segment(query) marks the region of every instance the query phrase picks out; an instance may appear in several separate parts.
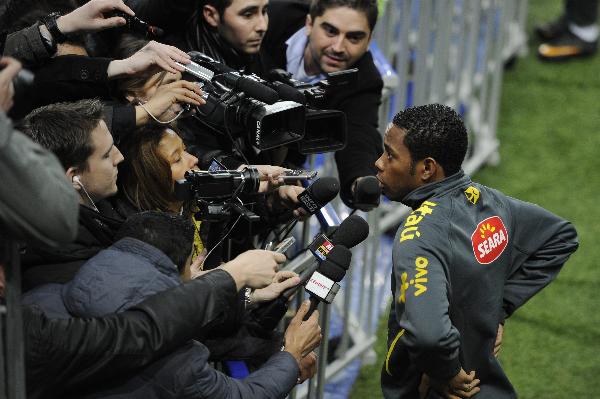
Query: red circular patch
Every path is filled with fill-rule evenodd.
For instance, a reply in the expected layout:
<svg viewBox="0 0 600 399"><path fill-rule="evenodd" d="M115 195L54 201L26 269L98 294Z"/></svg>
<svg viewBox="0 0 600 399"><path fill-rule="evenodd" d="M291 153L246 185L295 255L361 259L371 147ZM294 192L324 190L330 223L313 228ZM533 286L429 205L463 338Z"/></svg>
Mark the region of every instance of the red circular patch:
<svg viewBox="0 0 600 399"><path fill-rule="evenodd" d="M502 253L506 247L508 242L508 234L503 222L499 216L492 216L480 222L471 237L473 250L476 260L481 264L489 264L496 260Z"/></svg>

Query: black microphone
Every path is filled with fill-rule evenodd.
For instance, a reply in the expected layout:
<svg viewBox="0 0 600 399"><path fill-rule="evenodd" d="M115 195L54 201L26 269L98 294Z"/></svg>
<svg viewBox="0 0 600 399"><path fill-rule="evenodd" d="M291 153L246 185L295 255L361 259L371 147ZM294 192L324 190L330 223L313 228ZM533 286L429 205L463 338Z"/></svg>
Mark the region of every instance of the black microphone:
<svg viewBox="0 0 600 399"><path fill-rule="evenodd" d="M279 99L277 92L269 87L249 77L244 76L238 71L224 64L213 59L209 56L201 52L195 51L187 52L194 62L204 65L215 74L213 79L220 78L228 85L243 92L254 99L261 101L267 104L275 104Z"/></svg>
<svg viewBox="0 0 600 399"><path fill-rule="evenodd" d="M270 83L270 86L276 91L278 95L281 100L289 101L293 101L301 104L306 106L306 98L304 94L298 90L291 86L282 82L276 81Z"/></svg>
<svg viewBox="0 0 600 399"><path fill-rule="evenodd" d="M288 301L296 292L301 287L308 281L320 264L322 257L315 255L315 252L309 248L313 247L322 248L318 252L322 253L326 252L325 258L334 253L332 262L339 266L351 264L346 251L335 251L336 246L342 245L347 248L351 248L358 244L366 239L369 233L369 225L364 219L357 215L351 215L342 221L339 227L331 234L331 238L326 237L324 234L319 234L310 245L306 255L300 255L298 258L302 259L310 253L315 257L312 263L305 270L300 273L300 283L296 286L285 290L279 297L272 301L264 304L252 311L254 319L258 320L265 329L269 330L274 328L283 316L287 310Z"/></svg>
<svg viewBox="0 0 600 399"><path fill-rule="evenodd" d="M146 35L150 35L156 37L160 37L164 35L164 31L160 28L155 26L150 25L144 21L134 16L125 13L120 11L116 11L109 14L110 17L115 17L115 16L124 18L126 21L125 27L132 31Z"/></svg>
<svg viewBox="0 0 600 399"><path fill-rule="evenodd" d="M365 176L357 179L356 185L354 189L353 198L353 207L365 211L369 211L378 206L380 201L381 191L381 187L378 179L374 176Z"/></svg>
<svg viewBox="0 0 600 399"><path fill-rule="evenodd" d="M298 286L289 288L282 293L281 295L286 301L290 299L300 286L305 283L319 266L320 261L329 257L337 245L341 245L347 248L351 248L365 240L368 236L369 232L369 225L363 218L357 215L351 215L345 219L329 238L323 234L318 235L309 246L309 249L316 258L313 263L299 274L301 282ZM339 260L334 258L340 266L350 262L343 258Z"/></svg>
<svg viewBox="0 0 600 399"><path fill-rule="evenodd" d="M319 267L311 276L305 286L306 291L310 294L310 308L302 320L307 320L312 314L320 302L324 302L330 304L338 291L340 287L337 283L341 281L350 265L351 261L351 253L349 249L342 245L336 245L331 251L327 259L322 262Z"/></svg>
<svg viewBox="0 0 600 399"><path fill-rule="evenodd" d="M276 91L250 78L245 77L236 71L231 71L220 75L226 83L236 89L245 93L251 97L267 104L273 104L279 100L279 97Z"/></svg>
<svg viewBox="0 0 600 399"><path fill-rule="evenodd" d="M318 179L308 187L301 193L297 197L301 206L311 214L313 214L329 202L334 199L339 192L340 187L338 179L331 177L324 177Z"/></svg>

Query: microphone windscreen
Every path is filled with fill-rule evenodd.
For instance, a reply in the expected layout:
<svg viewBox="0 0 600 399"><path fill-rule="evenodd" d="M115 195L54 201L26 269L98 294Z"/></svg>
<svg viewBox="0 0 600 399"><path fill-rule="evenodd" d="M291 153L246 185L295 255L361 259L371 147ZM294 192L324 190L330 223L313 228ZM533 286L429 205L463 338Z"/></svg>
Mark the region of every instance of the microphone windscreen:
<svg viewBox="0 0 600 399"><path fill-rule="evenodd" d="M332 262L325 260L320 265L317 271L334 282L338 282L342 280L345 274L346 270Z"/></svg>
<svg viewBox="0 0 600 399"><path fill-rule="evenodd" d="M271 85L275 90L279 96L281 100L289 101L293 101L305 105L306 103L306 98L303 93L291 86L281 82L276 81L271 83Z"/></svg>
<svg viewBox="0 0 600 399"><path fill-rule="evenodd" d="M351 215L345 219L331 237L331 241L336 245L341 244L349 248L351 248L363 241L368 237L369 231L369 225L363 218L357 215Z"/></svg>
<svg viewBox="0 0 600 399"><path fill-rule="evenodd" d="M273 104L278 101L279 97L276 91L272 89L267 86L248 78L241 77L237 81L237 88L245 93L249 96L258 100L264 102L268 104Z"/></svg>
<svg viewBox="0 0 600 399"><path fill-rule="evenodd" d="M346 270L349 268L351 261L352 257L352 253L347 247L342 244L338 244L333 247L326 256L326 260L335 264L341 267Z"/></svg>
<svg viewBox="0 0 600 399"><path fill-rule="evenodd" d="M374 176L364 176L358 180L355 190L355 202L362 203L373 203L378 202L381 194L381 188L378 179Z"/></svg>
<svg viewBox="0 0 600 399"><path fill-rule="evenodd" d="M312 198L322 205L326 204L335 198L339 192L340 188L339 182L337 178L333 177L323 177L318 179L306 189L310 192Z"/></svg>

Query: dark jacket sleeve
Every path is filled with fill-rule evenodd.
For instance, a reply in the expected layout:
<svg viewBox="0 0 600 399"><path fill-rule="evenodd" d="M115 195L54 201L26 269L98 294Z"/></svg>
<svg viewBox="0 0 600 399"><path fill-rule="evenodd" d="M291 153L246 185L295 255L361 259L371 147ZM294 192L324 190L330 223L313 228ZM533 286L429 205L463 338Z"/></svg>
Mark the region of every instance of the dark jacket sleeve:
<svg viewBox="0 0 600 399"><path fill-rule="evenodd" d="M438 380L446 380L457 374L462 369L459 356L460 348L460 334L450 318L449 307L450 284L448 276L448 255L451 251L448 245L448 237L443 235L445 230L442 222L427 224L423 221L420 225L421 236L436 237L429 240L409 240L402 242L397 238L394 244L394 254L393 267L396 291L394 294L396 315L401 331L397 345L406 349L410 359L410 364L415 364L419 370Z"/></svg>
<svg viewBox="0 0 600 399"><path fill-rule="evenodd" d="M106 123L108 128L111 133L116 144L119 145L123 139L125 137L133 131L136 127L136 111L134 105L128 104L107 103L104 107L104 120Z"/></svg>
<svg viewBox="0 0 600 399"><path fill-rule="evenodd" d="M59 320L46 318L37 308L24 308L24 330L26 334L26 364L29 395L33 397L42 395L60 397L60 392L69 391L88 384L101 384L102 380L131 373L155 359L166 354L194 337L200 331L208 331L223 318L228 309L237 298L235 282L227 272L218 270L208 274L198 279L154 296L123 313L104 318Z"/></svg>
<svg viewBox="0 0 600 399"><path fill-rule="evenodd" d="M60 243L72 241L77 234L78 222L78 196L65 176L63 168L55 156L13 128L10 120L0 111L0 182L5 189L0 190L0 223L2 231L8 232L14 238L25 240L32 240L47 245L56 246Z"/></svg>
<svg viewBox="0 0 600 399"><path fill-rule="evenodd" d="M548 284L555 279L564 264L577 249L579 244L576 231L573 225L567 221L536 205L511 198L511 206L515 209L513 222L515 227L513 240L514 246L511 262L512 266L509 276L505 284L503 304L505 318L509 317L513 312Z"/></svg>
<svg viewBox="0 0 600 399"><path fill-rule="evenodd" d="M35 71L35 77L31 91L34 95L17 103L10 114L16 118L22 118L34 109L38 107L59 102L68 102L97 97L105 99L110 98L107 73L109 65L112 60L108 58L92 57L76 55L62 55L51 59Z"/></svg>
<svg viewBox="0 0 600 399"><path fill-rule="evenodd" d="M268 399L285 398L294 386L299 374L298 364L291 354L283 351L275 354L261 367L242 380L235 379L215 370L205 362L202 369L197 373L197 383L204 388L202 397L236 399Z"/></svg>
<svg viewBox="0 0 600 399"><path fill-rule="evenodd" d="M38 66L53 55L48 52L42 40L39 30L39 24L37 21L34 25L16 32L9 34L7 37L3 55L13 57L19 60L25 67L30 68Z"/></svg>

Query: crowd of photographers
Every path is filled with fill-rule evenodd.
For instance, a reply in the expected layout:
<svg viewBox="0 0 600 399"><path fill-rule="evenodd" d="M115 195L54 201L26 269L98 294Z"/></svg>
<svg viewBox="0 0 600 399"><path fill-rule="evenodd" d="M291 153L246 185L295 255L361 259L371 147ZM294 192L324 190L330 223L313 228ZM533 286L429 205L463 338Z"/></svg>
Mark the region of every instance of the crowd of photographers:
<svg viewBox="0 0 600 399"><path fill-rule="evenodd" d="M316 356L313 351L322 340L317 314L304 302L282 334L265 325L263 308L302 281L296 273L278 270L287 258L282 253L260 249L270 239L283 239L297 220L304 220L338 194L350 206L364 211L378 205L379 189L373 165L383 149L376 122L383 84L367 49L378 14L375 0L315 0L311 3L276 0L218 0L169 2L161 0L50 0L42 2L9 1L0 20L0 197L1 241L19 242L28 397L285 397L296 384L316 374ZM308 154L334 151L340 182L325 179L306 190L299 182L314 177L302 168ZM252 372L244 379L233 379L212 366L229 359L245 359ZM0 298L5 296L7 267L16 260L0 258Z"/></svg>

